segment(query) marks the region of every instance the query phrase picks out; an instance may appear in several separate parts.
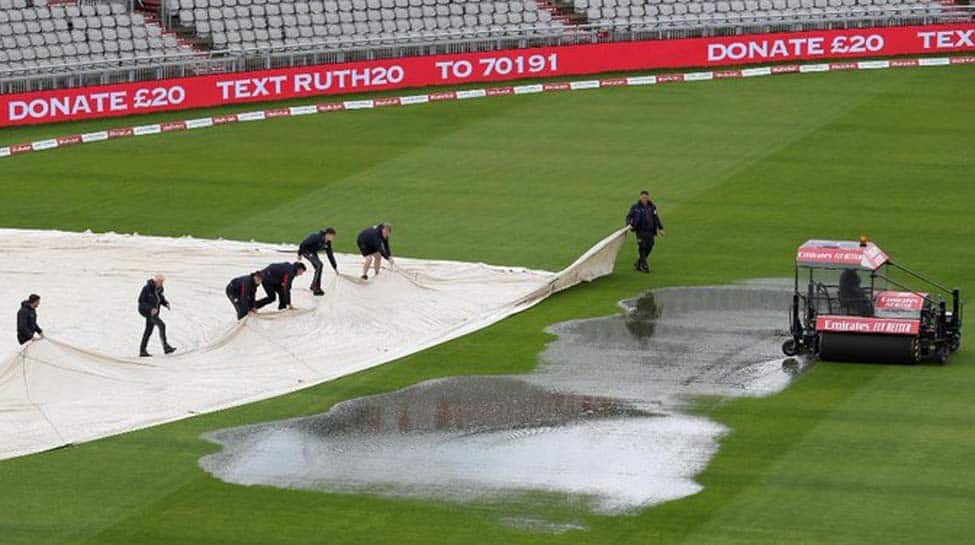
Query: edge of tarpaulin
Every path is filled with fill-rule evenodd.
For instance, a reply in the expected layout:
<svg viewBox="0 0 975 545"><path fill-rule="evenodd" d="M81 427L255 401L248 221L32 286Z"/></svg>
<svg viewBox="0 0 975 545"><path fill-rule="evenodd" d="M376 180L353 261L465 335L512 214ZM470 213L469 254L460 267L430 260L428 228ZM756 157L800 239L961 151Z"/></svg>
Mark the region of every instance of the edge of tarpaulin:
<svg viewBox="0 0 975 545"><path fill-rule="evenodd" d="M28 229L12 227L0 227L0 235L15 235L19 234L34 235L63 235L108 237L117 237L124 240L142 239L157 242L178 243L182 241L189 241L208 244L224 244L237 247L236 249L248 251L285 253L298 257L296 253L298 248L295 244L283 242L269 242L253 240L246 241L220 238L213 239L196 237L191 235L168 236L134 233L122 233L114 231L95 232L89 229L84 231L76 231L57 229ZM459 264L480 266L490 268L537 274L553 274L552 271L531 268L515 265L504 265L481 262L443 259L430 259L406 256L400 256L407 260L421 260L427 264L455 265ZM359 254L336 252L336 256L350 256L356 259L360 258Z"/></svg>
<svg viewBox="0 0 975 545"><path fill-rule="evenodd" d="M220 404L200 410L146 424L95 433L64 444L46 446L42 448L16 450L0 456L0 461L19 457L64 449L71 446L147 429L229 409L301 391L386 364L423 351L493 325L504 319L529 309L542 302L550 295L582 283L591 281L612 274L614 266L609 271L587 280L581 280L570 285L557 288L557 282L592 257L623 238L629 229L625 228L616 231L599 241L571 264L560 271L541 289L528 296L513 302L476 322L461 324L440 337L368 360L353 370L346 370L311 381L298 383L294 387L278 389ZM28 345L19 350L25 351ZM518 267L502 267L510 269Z"/></svg>

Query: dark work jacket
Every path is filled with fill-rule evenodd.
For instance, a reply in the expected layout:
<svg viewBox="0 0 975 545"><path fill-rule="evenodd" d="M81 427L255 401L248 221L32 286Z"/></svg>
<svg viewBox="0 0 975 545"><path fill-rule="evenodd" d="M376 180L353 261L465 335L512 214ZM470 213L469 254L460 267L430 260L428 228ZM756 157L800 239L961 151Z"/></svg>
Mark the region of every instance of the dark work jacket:
<svg viewBox="0 0 975 545"><path fill-rule="evenodd" d="M35 333L42 333L41 328L37 326L36 317L36 309L26 300L21 303L21 307L17 314L17 334L19 343L23 344L32 339Z"/></svg>
<svg viewBox="0 0 975 545"><path fill-rule="evenodd" d="M227 295L236 301L238 306L249 312L255 307L257 285L252 274L235 278L227 285Z"/></svg>
<svg viewBox="0 0 975 545"><path fill-rule="evenodd" d="M281 288L279 293L282 305L290 305L290 293L293 281L297 274L297 267L294 263L283 262L270 265L263 270L263 284L276 286Z"/></svg>
<svg viewBox="0 0 975 545"><path fill-rule="evenodd" d="M358 246L374 250L380 252L382 256L388 260L391 256L391 251L388 239L382 237L382 224L378 224L364 230L358 235L357 242Z"/></svg>
<svg viewBox="0 0 975 545"><path fill-rule="evenodd" d="M158 310L161 306L168 306L168 302L164 295L164 289L161 287L157 287L153 279L149 279L140 293L138 301L138 310L140 314L145 317L151 316L151 311L154 309Z"/></svg>
<svg viewBox="0 0 975 545"><path fill-rule="evenodd" d="M333 252L332 243L326 239L326 234L323 230L309 235L300 243L298 254L300 256L309 253L317 253L324 250L332 267L337 270L337 264Z"/></svg>
<svg viewBox="0 0 975 545"><path fill-rule="evenodd" d="M641 235L646 235L655 236L659 230L663 230L664 226L654 203L651 200L645 207L641 201L637 201L631 208L626 217L626 223L636 232Z"/></svg>

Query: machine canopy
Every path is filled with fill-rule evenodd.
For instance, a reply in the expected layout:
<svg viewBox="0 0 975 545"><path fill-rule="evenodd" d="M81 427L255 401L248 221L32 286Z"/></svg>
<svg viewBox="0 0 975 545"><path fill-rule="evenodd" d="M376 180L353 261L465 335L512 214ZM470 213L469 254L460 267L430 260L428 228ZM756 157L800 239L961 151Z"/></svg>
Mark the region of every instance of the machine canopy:
<svg viewBox="0 0 975 545"><path fill-rule="evenodd" d="M797 265L812 267L831 268L853 268L874 271L888 263L889 257L876 244L869 242L862 244L856 241L809 240L800 246L797 252L796 261Z"/></svg>

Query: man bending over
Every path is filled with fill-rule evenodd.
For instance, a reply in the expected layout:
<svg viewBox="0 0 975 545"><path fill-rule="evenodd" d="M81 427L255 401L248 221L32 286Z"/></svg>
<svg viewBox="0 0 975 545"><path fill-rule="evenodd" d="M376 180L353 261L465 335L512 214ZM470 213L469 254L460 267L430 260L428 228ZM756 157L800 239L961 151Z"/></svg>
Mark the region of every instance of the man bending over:
<svg viewBox="0 0 975 545"><path fill-rule="evenodd" d="M306 266L300 262L291 263L283 262L269 265L262 272L262 285L266 293L265 297L256 302L255 307L259 309L268 304L273 303L277 297L279 311L291 307L291 291L293 280L305 272Z"/></svg>
<svg viewBox="0 0 975 545"><path fill-rule="evenodd" d="M327 227L326 229L309 235L301 242L298 252L298 256L309 260L315 270L311 288L315 296L322 296L324 293L321 288L321 277L323 266L322 262L318 256L318 252L325 251L327 257L334 271L337 273L337 264L333 254L332 242L336 235L335 229L331 227Z"/></svg>
<svg viewBox="0 0 975 545"><path fill-rule="evenodd" d="M361 255L365 258L361 278L367 281L370 266L374 267L374 274L378 275L382 259L385 258L390 264L394 264L390 248L389 242L392 226L388 223L384 223L375 225L364 230L358 235L357 242Z"/></svg>

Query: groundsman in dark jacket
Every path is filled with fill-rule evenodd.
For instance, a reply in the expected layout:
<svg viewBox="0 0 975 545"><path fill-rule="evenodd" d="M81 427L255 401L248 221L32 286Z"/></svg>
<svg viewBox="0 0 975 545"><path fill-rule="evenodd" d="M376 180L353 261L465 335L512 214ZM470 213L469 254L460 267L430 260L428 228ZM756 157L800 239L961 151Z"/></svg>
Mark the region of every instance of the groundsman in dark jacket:
<svg viewBox="0 0 975 545"><path fill-rule="evenodd" d="M380 269L381 261L384 258L392 264L393 260L390 247L389 238L391 235L392 225L389 223L382 223L370 227L360 232L357 238L357 245L364 260L363 269L361 278L364 280L368 279L368 271L371 265L374 269L374 274L378 274Z"/></svg>
<svg viewBox="0 0 975 545"><path fill-rule="evenodd" d="M317 297L325 294L321 289L321 277L323 265L318 256L318 252L325 251L328 259L335 272L337 273L337 264L333 253L332 242L336 235L335 229L331 227L327 227L326 229L309 235L303 240L299 247L298 253L299 257L308 259L315 269L314 277L311 285L311 289Z"/></svg>
<svg viewBox="0 0 975 545"><path fill-rule="evenodd" d="M27 300L23 301L17 314L17 334L18 342L22 345L33 339L35 334L43 336L43 331L37 324L36 308L40 305L40 296L32 293Z"/></svg>
<svg viewBox="0 0 975 545"><path fill-rule="evenodd" d="M145 327L140 346L140 357L149 357L147 350L148 343L154 328L158 328L161 341L164 349L164 353L169 354L177 350L168 343L166 333L166 327L160 316L160 308L165 306L168 310L171 306L164 294L165 277L158 273L156 276L148 280L140 293L138 300L138 313L145 318Z"/></svg>
<svg viewBox="0 0 975 545"><path fill-rule="evenodd" d="M300 262L291 263L283 262L269 265L262 272L262 285L266 293L265 297L256 302L256 308L260 308L275 301L276 297L279 301L279 310L291 307L291 291L293 280L305 272L306 266Z"/></svg>
<svg viewBox="0 0 975 545"><path fill-rule="evenodd" d="M263 281L263 275L261 271L257 271L248 275L235 278L226 286L226 293L228 298L234 307L237 314L237 319L241 320L251 312L255 312L257 286Z"/></svg>
<svg viewBox="0 0 975 545"><path fill-rule="evenodd" d="M638 245L639 257L636 263L636 270L643 272L650 272L648 258L653 249L656 235L664 235L664 227L656 206L651 200L648 191L641 191L640 200L632 205L626 217L626 224L636 233Z"/></svg>

